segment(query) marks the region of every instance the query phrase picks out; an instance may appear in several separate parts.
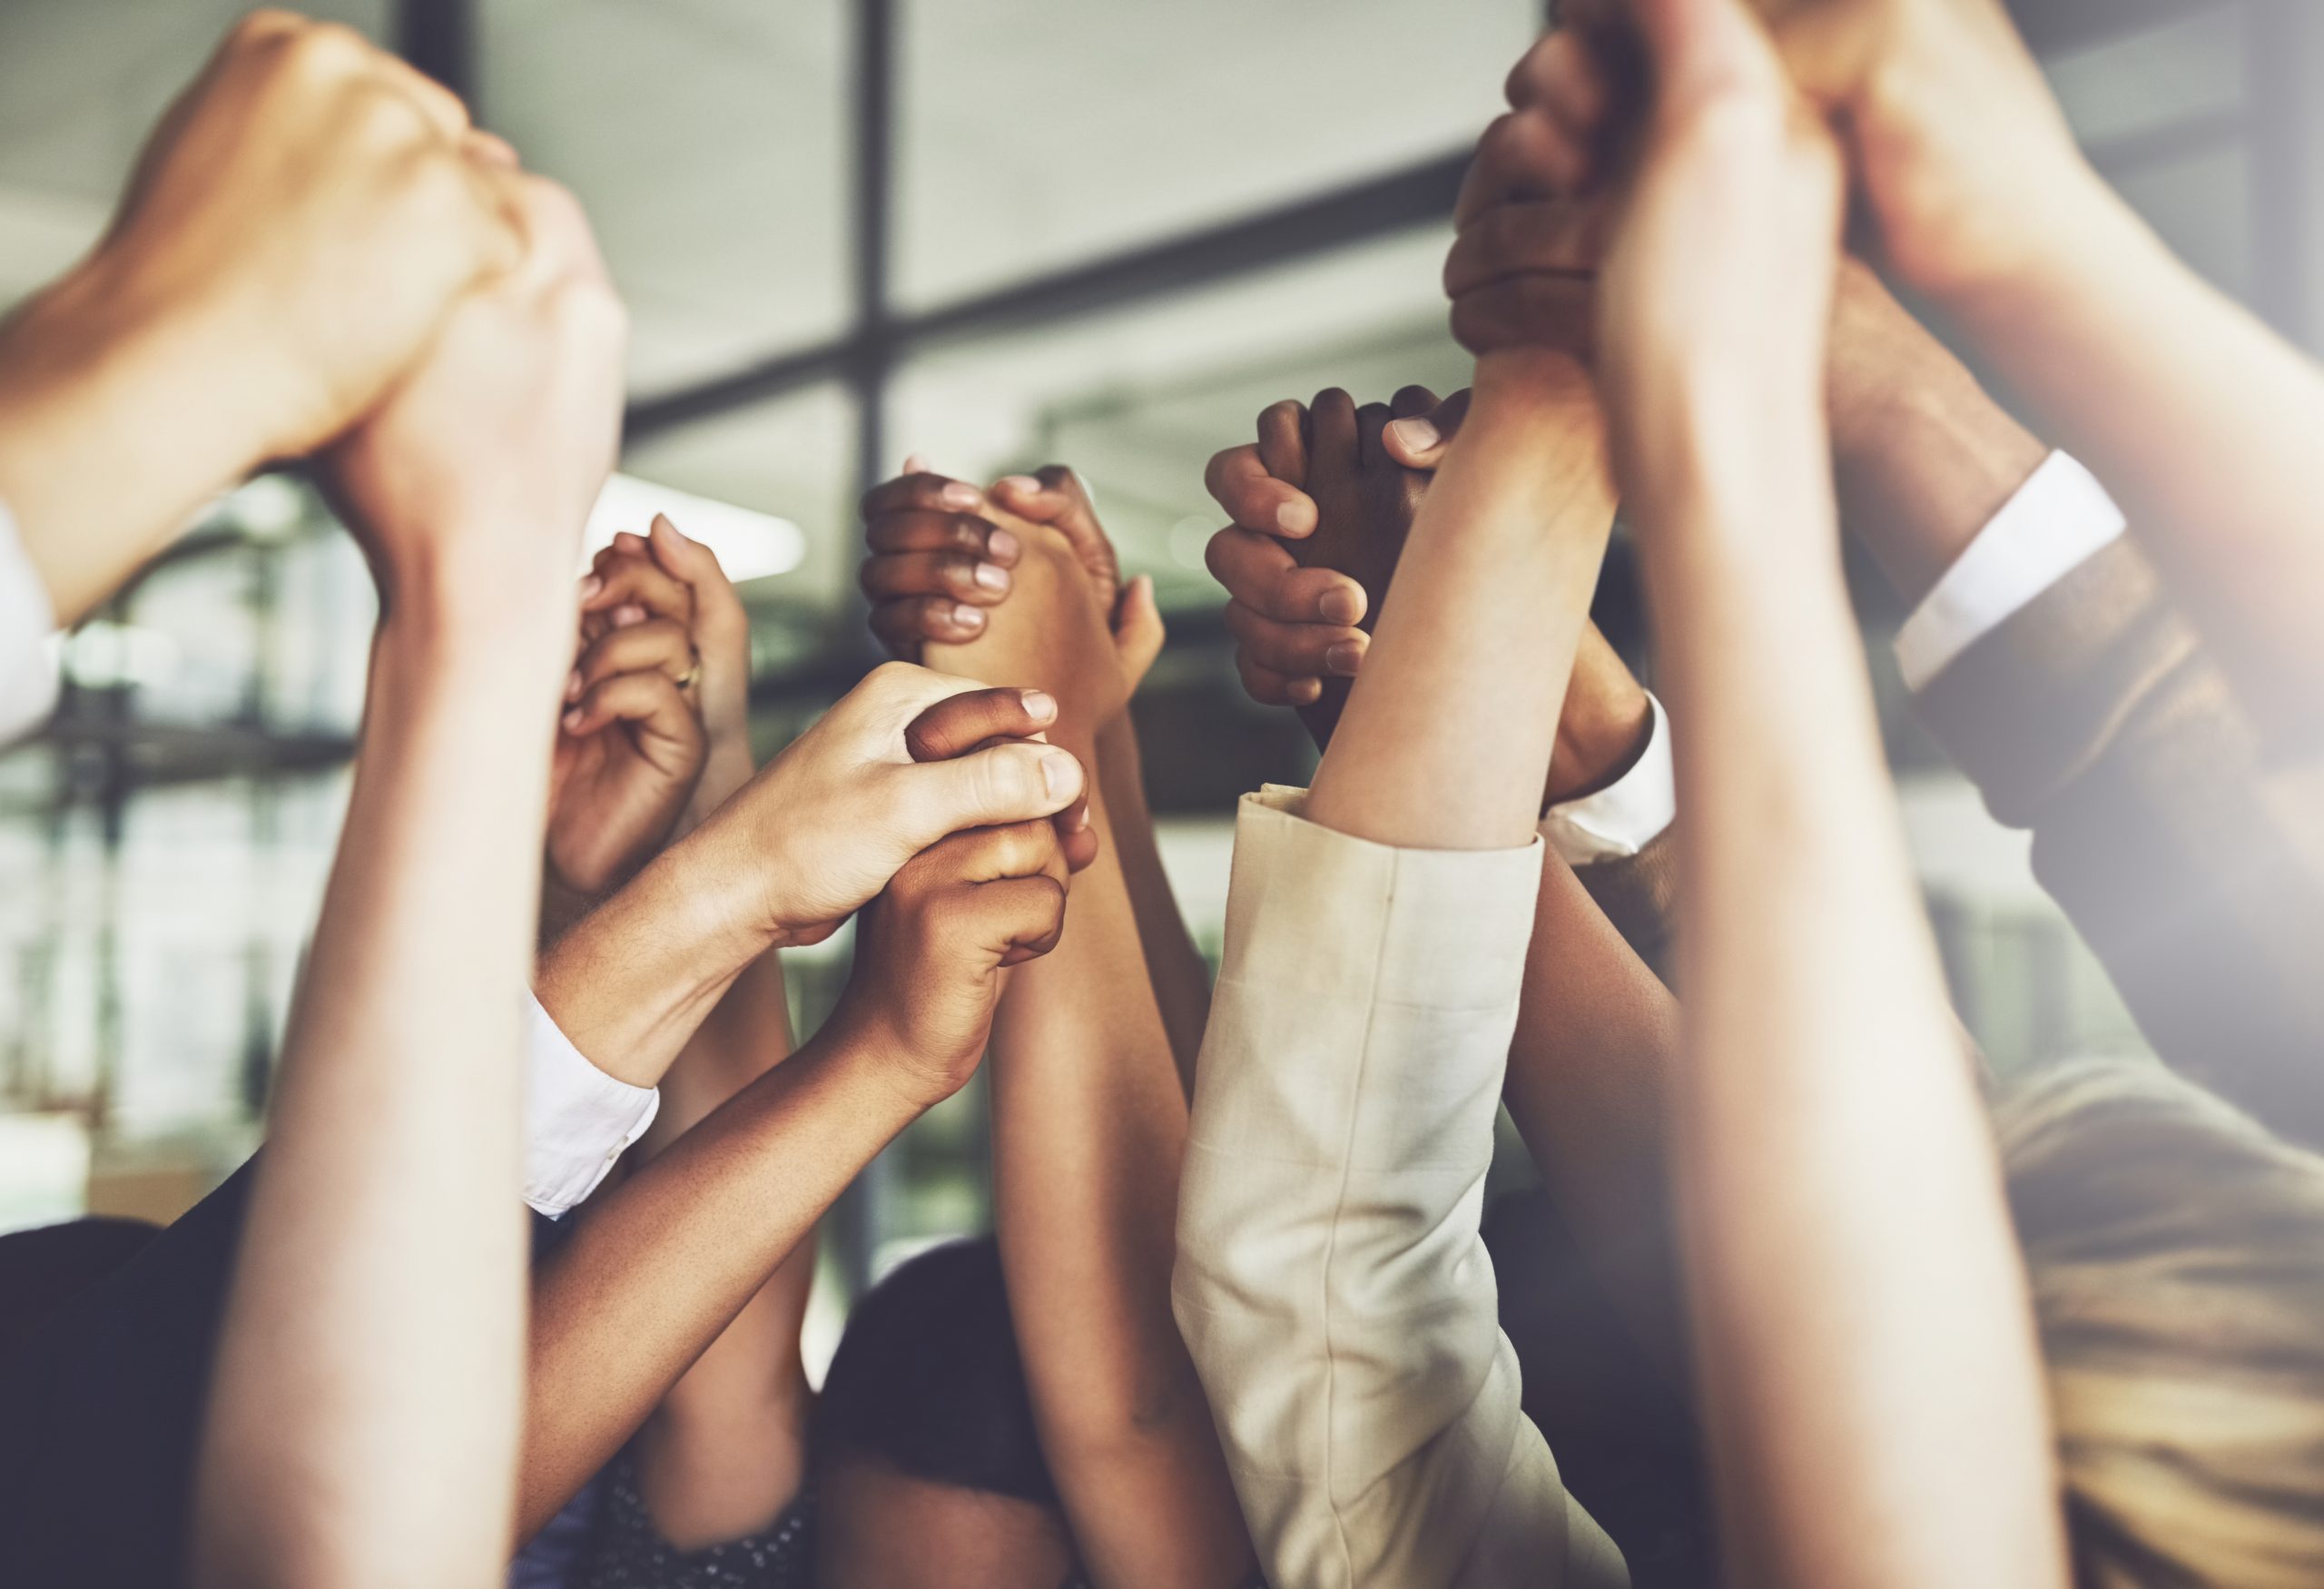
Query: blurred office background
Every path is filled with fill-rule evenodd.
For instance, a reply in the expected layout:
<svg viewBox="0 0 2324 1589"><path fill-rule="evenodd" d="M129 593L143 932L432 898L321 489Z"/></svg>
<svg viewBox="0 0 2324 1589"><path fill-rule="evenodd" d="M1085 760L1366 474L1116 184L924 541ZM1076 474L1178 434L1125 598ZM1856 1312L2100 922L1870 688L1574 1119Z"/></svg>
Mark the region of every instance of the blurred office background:
<svg viewBox="0 0 2324 1589"><path fill-rule="evenodd" d="M310 6L407 51L586 202L635 319L625 490L600 530L665 505L749 576L761 750L779 744L857 676L871 656L854 589L856 493L913 449L980 479L1057 459L1085 473L1130 567L1157 576L1173 638L1139 707L1166 850L1199 942L1216 952L1234 794L1313 765L1295 723L1243 701L1201 548L1216 522L1200 473L1269 400L1336 383L1378 398L1402 383L1462 384L1437 286L1452 193L1507 69L1541 23L1541 0L1185 0L1165 6L1055 0L330 0ZM359 558L304 487L270 477L225 498L140 581L64 642L64 696L54 727L0 760L0 1229L94 1209L172 1219L249 1152L344 797L372 607ZM2324 322L2324 110L2312 102L2324 25L2301 0L2016 0L2094 159L2200 268L2297 338ZM0 6L0 306L32 291L89 245L148 127L240 7L221 0L5 0ZM1870 578L1859 582L1906 809L1964 1017L2000 1065L2138 1044L2111 991L2030 879L2024 839L1999 829L1910 724L1885 645L1901 614ZM831 1223L827 1252L842 1281L985 1215L981 1099L973 1091L926 1120L881 1161ZM812 1023L843 975L844 940L799 961L794 995ZM1600 617L1628 649L1642 639L1635 585L1618 545Z"/></svg>

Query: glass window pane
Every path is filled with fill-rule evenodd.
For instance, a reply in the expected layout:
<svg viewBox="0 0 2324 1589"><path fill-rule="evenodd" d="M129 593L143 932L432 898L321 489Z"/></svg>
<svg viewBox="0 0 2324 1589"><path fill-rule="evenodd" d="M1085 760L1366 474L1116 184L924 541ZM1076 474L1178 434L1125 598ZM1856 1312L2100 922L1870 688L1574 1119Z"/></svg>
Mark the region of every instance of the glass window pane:
<svg viewBox="0 0 2324 1589"><path fill-rule="evenodd" d="M891 394L888 437L894 452L923 451L943 470L981 479L1052 460L1070 463L1089 481L1130 571L1154 573L1166 604L1211 604L1218 589L1203 568L1202 546L1220 518L1201 483L1210 453L1252 437L1256 413L1271 401L1342 384L1363 400L1384 400L1400 385L1416 381L1446 392L1466 383L1471 362L1451 340L1438 277L1450 231L1433 226L1200 291L933 352L906 368Z"/></svg>
<svg viewBox="0 0 2324 1589"><path fill-rule="evenodd" d="M623 471L647 483L779 517L798 528L794 567L744 586L744 596L754 607L821 626L840 611L848 597L858 559L854 533L855 405L845 389L835 384L813 388L632 441L622 463ZM635 493L641 508L654 498L650 489ZM674 510L672 518L685 528L684 513ZM764 642L778 646L782 638L770 631Z"/></svg>
<svg viewBox="0 0 2324 1589"><path fill-rule="evenodd" d="M1541 0L1476 0L1423 7L1381 0L1183 0L1168 5L1092 5L1068 0L945 0L904 10L898 265L901 297L919 306L1315 193L1469 145L1500 107L1502 78L1541 24Z"/></svg>
<svg viewBox="0 0 2324 1589"><path fill-rule="evenodd" d="M487 123L513 141L528 164L571 186L586 206L632 316L631 383L640 392L667 390L737 367L773 350L828 337L846 312L846 28L842 0L675 0L649 6L555 0L496 0L480 7L478 106Z"/></svg>

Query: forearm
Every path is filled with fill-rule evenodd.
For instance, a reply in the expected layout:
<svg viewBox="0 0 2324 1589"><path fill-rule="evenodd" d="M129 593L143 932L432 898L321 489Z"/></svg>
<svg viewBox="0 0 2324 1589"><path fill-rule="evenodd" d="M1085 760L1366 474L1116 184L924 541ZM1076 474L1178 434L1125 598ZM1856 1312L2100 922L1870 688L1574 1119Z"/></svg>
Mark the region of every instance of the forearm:
<svg viewBox="0 0 2324 1589"><path fill-rule="evenodd" d="M1594 403L1572 396L1584 375L1553 355L1499 354L1480 362L1473 408L1417 513L1393 591L1309 798L1309 820L1377 843L1412 848L1519 848L1532 841L1560 712L1613 513Z"/></svg>
<svg viewBox="0 0 2324 1589"><path fill-rule="evenodd" d="M1681 439L1642 512L1658 632L1663 637L1683 780L1717 796L1682 802L1688 1048L1674 1147L1704 1397L1738 1555L1771 1582L1923 1581L1940 1561L1945 1583L2052 1584L2063 1558L2043 1398L2029 1308L1972 1072L1961 1061L1883 770L1874 712L1836 555L1813 397L1787 403L1761 385L1693 404L1672 428ZM1756 406L1762 418L1749 440L1688 434Z"/></svg>
<svg viewBox="0 0 2324 1589"><path fill-rule="evenodd" d="M1984 354L2115 496L2181 606L2226 668L2246 704L2265 725L2314 731L2324 694L2324 655L2313 643L2314 607L2324 585L2324 541L2311 533L2315 436L2324 432L2324 372L2179 261L2122 202L2093 177L2076 225L2067 229L2019 280L1949 306Z"/></svg>
<svg viewBox="0 0 2324 1589"><path fill-rule="evenodd" d="M852 1034L825 1029L792 1058L759 1079L618 1187L594 1199L576 1231L536 1271L524 1448L519 1481L518 1538L529 1537L618 1449L803 1239L842 1189L922 1107L894 1080L905 1064Z"/></svg>
<svg viewBox="0 0 2324 1589"><path fill-rule="evenodd" d="M1110 819L1110 846L1126 880L1146 964L1184 1091L1191 1097L1196 1061L1208 1018L1211 991L1208 967L1189 934L1163 864L1146 794L1140 749L1131 716L1127 712L1101 730L1097 740L1098 784Z"/></svg>
<svg viewBox="0 0 2324 1589"><path fill-rule="evenodd" d="M1678 1003L1595 904L1570 866L1552 855L1546 864L1525 970L1524 989L1505 1082L1505 1101L1545 1182L1559 1202L1592 1268L1654 1357L1677 1382L1687 1377L1685 1324L1679 1290L1668 1160L1680 1055Z"/></svg>
<svg viewBox="0 0 2324 1589"><path fill-rule="evenodd" d="M418 601L382 627L347 823L291 1025L222 1338L201 1472L198 1574L212 1583L487 1582L504 1562L521 1386L524 1233L518 1203L519 1019L537 870L562 616L505 621L496 632L436 625Z"/></svg>
<svg viewBox="0 0 2324 1589"><path fill-rule="evenodd" d="M1252 1559L1204 1397L1169 1310L1177 1204L1187 1118L1185 1092L1152 986L1119 851L1120 830L1101 792L1090 806L1099 842L1098 860L1075 879L1066 933L1049 956L1015 969L993 1024L991 1071L996 1229L1035 1414L1077 1543L1098 1583L1225 1589L1249 1570Z"/></svg>
<svg viewBox="0 0 2324 1589"><path fill-rule="evenodd" d="M143 313L102 280L102 267L85 263L13 315L0 330L0 498L9 504L62 626L83 618L140 565L174 538L208 499L265 460L264 426L251 396L259 380L245 349L212 344L207 328L192 317Z"/></svg>
<svg viewBox="0 0 2324 1589"><path fill-rule="evenodd" d="M1841 518L1871 554L1906 604L1918 604L2045 459L2048 449L1994 401L1965 367L1896 301L1866 266L1844 262L1836 295L1827 400Z"/></svg>
<svg viewBox="0 0 2324 1589"><path fill-rule="evenodd" d="M800 1331L816 1261L812 1229L737 1316L670 1390L642 1429L638 1447L639 1481L645 1500L663 1537L693 1550L761 1531L795 1497L803 1476L805 1429L811 1397L800 1350ZM641 1146L650 1160L682 1140L684 1133L790 1054L791 1043L786 994L779 955L770 951L743 974L678 1058L662 1085L661 1110Z"/></svg>
<svg viewBox="0 0 2324 1589"><path fill-rule="evenodd" d="M540 958L535 989L544 1007L579 1050L610 1075L637 1087L655 1087L746 969L773 952L772 936L750 926L746 874L719 854L715 831L698 831L668 848L621 890L581 920Z"/></svg>

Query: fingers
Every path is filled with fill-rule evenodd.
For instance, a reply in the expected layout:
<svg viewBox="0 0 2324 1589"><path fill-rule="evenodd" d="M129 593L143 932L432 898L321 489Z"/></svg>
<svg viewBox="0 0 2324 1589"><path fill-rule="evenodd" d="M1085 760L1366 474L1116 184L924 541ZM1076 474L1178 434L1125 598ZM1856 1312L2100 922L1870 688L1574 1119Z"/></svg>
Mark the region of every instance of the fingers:
<svg viewBox="0 0 2324 1589"><path fill-rule="evenodd" d="M1454 339L1467 350L1479 355L1512 347L1531 346L1554 349L1588 363L1595 358L1596 287L1595 278L1546 274L1522 274L1502 279L1454 300L1450 322Z"/></svg>
<svg viewBox="0 0 2324 1589"><path fill-rule="evenodd" d="M1049 875L1062 883L1066 876L1054 824L1046 821L1029 821L975 829L951 834L919 854L898 877L907 882L980 884L1009 879Z"/></svg>
<svg viewBox="0 0 2324 1589"><path fill-rule="evenodd" d="M874 555L949 551L1013 568L1023 550L1016 534L973 513L911 508L883 513L866 521L866 544Z"/></svg>
<svg viewBox="0 0 2324 1589"><path fill-rule="evenodd" d="M1355 676L1370 638L1359 628L1312 623L1285 623L1266 617L1237 602L1230 602L1226 611L1226 627L1236 638L1241 654L1257 667L1288 678Z"/></svg>
<svg viewBox="0 0 2324 1589"><path fill-rule="evenodd" d="M1126 675L1134 685L1143 677L1159 654L1167 637L1152 576L1140 574L1123 588L1111 621L1117 649Z"/></svg>
<svg viewBox="0 0 2324 1589"><path fill-rule="evenodd" d="M1349 628L1362 622L1367 607L1363 587L1348 575L1324 568L1302 568L1277 538L1231 527L1216 533L1206 548L1206 565L1235 601L1268 619L1285 623L1333 625Z"/></svg>
<svg viewBox="0 0 2324 1589"><path fill-rule="evenodd" d="M940 514L977 513L986 505L985 494L972 484L924 470L904 474L873 488L861 501L861 515L868 522L875 518L901 511L917 510Z"/></svg>
<svg viewBox="0 0 2324 1589"><path fill-rule="evenodd" d="M948 597L955 602L984 607L996 606L1007 597L1014 580L1010 571L998 565L959 552L906 552L868 558L862 566L859 578L863 592L874 604L911 597L935 595Z"/></svg>
<svg viewBox="0 0 2324 1589"><path fill-rule="evenodd" d="M1283 400L1263 410L1257 419L1257 444L1259 459L1271 476L1304 489L1307 482L1308 459L1305 442L1309 430L1309 416L1305 406L1294 400Z"/></svg>
<svg viewBox="0 0 2324 1589"><path fill-rule="evenodd" d="M1382 434L1391 416L1390 406L1382 402L1361 405L1356 411L1358 454L1361 464L1369 467L1387 460L1382 446Z"/></svg>
<svg viewBox="0 0 2324 1589"><path fill-rule="evenodd" d="M1407 469L1433 471L1438 467L1452 438L1457 434L1468 410L1471 394L1465 388L1424 413L1406 415L1401 407L1392 404L1400 417L1391 420L1384 432L1383 444L1390 457Z"/></svg>
<svg viewBox="0 0 2324 1589"><path fill-rule="evenodd" d="M1246 694L1258 705L1299 706L1312 704L1322 696L1322 679L1314 676L1290 677L1253 663L1247 653L1238 650L1236 659L1237 672Z"/></svg>
<svg viewBox="0 0 2324 1589"><path fill-rule="evenodd" d="M690 627L694 617L694 597L691 587L668 574L652 556L644 538L624 533L597 553L592 566L597 587L582 599L581 609L585 615L617 615L625 608L635 608L645 617L666 618ZM639 618L633 617L615 622L636 622Z"/></svg>
<svg viewBox="0 0 2324 1589"><path fill-rule="evenodd" d="M992 493L1003 507L1025 518L1050 525L1065 536L1078 557L1086 562L1095 558L1113 558L1113 548L1098 520L1086 487L1069 467L1053 464L1042 467L1032 476L1010 476L995 482Z"/></svg>
<svg viewBox="0 0 2324 1589"><path fill-rule="evenodd" d="M1535 109L1504 114L1489 126L1466 173L1455 209L1455 231L1464 230L1493 204L1525 199L1541 200L1574 193L1588 181L1592 164L1587 150L1552 117Z"/></svg>
<svg viewBox="0 0 2324 1589"><path fill-rule="evenodd" d="M1009 879L980 885L975 892L975 906L986 934L985 943L1003 967L1019 964L1049 953L1061 938L1067 902L1066 885L1053 877L1046 876Z"/></svg>
<svg viewBox="0 0 2324 1589"><path fill-rule="evenodd" d="M657 618L610 631L586 647L576 664L567 698L577 699L581 692L616 674L654 671L675 683L696 669L698 656L688 630L673 619Z"/></svg>
<svg viewBox="0 0 2324 1589"><path fill-rule="evenodd" d="M1059 747L1016 739L991 745L949 759L896 771L911 780L904 825L924 844L960 829L1051 817L1067 809L1084 794L1088 780L1077 758Z"/></svg>
<svg viewBox="0 0 2324 1589"><path fill-rule="evenodd" d="M1344 389L1331 388L1317 393L1309 408L1307 429L1307 463L1311 475L1328 479L1354 471L1360 461L1355 402Z"/></svg>
<svg viewBox="0 0 2324 1589"><path fill-rule="evenodd" d="M909 597L876 604L870 613L870 627L885 649L899 656L918 657L924 644L965 644L980 635L988 623L984 610L943 596Z"/></svg>
<svg viewBox="0 0 2324 1589"><path fill-rule="evenodd" d="M566 733L577 738L595 734L615 723L633 725L642 735L685 751L700 745L704 730L683 694L667 676L658 671L619 674L590 686L565 714L560 725Z"/></svg>
<svg viewBox="0 0 2324 1589"><path fill-rule="evenodd" d="M1563 200L1523 200L1499 204L1484 212L1457 236L1447 256L1443 278L1446 294L1454 300L1506 277L1531 271L1595 276L1611 213L1604 204L1578 204Z"/></svg>
<svg viewBox="0 0 2324 1589"><path fill-rule="evenodd" d="M1212 457L1206 470L1206 488L1236 526L1269 535L1298 538L1312 534L1318 521L1315 505L1303 490L1274 475L1263 459L1259 447L1247 445L1222 450Z"/></svg>
<svg viewBox="0 0 2324 1589"><path fill-rule="evenodd" d="M697 617L742 617L742 600L712 548L685 535L665 514L655 514L645 540L652 558L663 573L691 589Z"/></svg>
<svg viewBox="0 0 2324 1589"><path fill-rule="evenodd" d="M905 747L914 762L950 761L991 740L1026 737L1041 733L1055 723L1058 708L1055 698L1038 689L974 688L950 696L927 707L907 726L904 735Z"/></svg>

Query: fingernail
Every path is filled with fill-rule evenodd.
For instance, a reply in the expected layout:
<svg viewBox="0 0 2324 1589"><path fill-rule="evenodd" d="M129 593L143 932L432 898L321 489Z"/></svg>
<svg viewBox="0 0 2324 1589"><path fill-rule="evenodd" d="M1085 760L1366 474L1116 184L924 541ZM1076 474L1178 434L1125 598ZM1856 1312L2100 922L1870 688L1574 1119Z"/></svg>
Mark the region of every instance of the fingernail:
<svg viewBox="0 0 2324 1589"><path fill-rule="evenodd" d="M914 452L907 456L903 462L902 470L907 475L930 472L929 461L924 455Z"/></svg>
<svg viewBox="0 0 2324 1589"><path fill-rule="evenodd" d="M1356 673L1364 653L1364 647L1360 642L1344 640L1330 646L1325 654L1326 666L1334 675L1352 676Z"/></svg>
<svg viewBox="0 0 2324 1589"><path fill-rule="evenodd" d="M1069 831L1078 833L1088 828L1090 824L1091 817L1088 805L1081 805L1073 809L1068 823Z"/></svg>
<svg viewBox="0 0 2324 1589"><path fill-rule="evenodd" d="M955 624L962 627L972 629L981 627L986 620L982 609L965 604L955 603L951 616Z"/></svg>
<svg viewBox="0 0 2324 1589"><path fill-rule="evenodd" d="M664 515L657 515L655 521L655 527L664 529L681 546L692 545L691 540L673 521Z"/></svg>
<svg viewBox="0 0 2324 1589"><path fill-rule="evenodd" d="M585 602L592 598L604 588L604 579L596 574L591 573L581 579L578 589L579 598Z"/></svg>
<svg viewBox="0 0 2324 1589"><path fill-rule="evenodd" d="M1047 793L1052 798L1063 799L1078 792L1081 779L1079 765L1071 755L1061 752L1055 752L1042 756L1042 772Z"/></svg>
<svg viewBox="0 0 2324 1589"><path fill-rule="evenodd" d="M1279 504L1275 517L1278 528L1285 532L1296 535L1305 533L1308 528L1307 516L1301 504L1290 501Z"/></svg>
<svg viewBox="0 0 2324 1589"><path fill-rule="evenodd" d="M1044 488L1036 478L1021 475L1010 475L997 482L997 486L1009 488L1012 492L1039 494Z"/></svg>
<svg viewBox="0 0 2324 1589"><path fill-rule="evenodd" d="M568 731L576 731L584 719L584 715L580 709L575 708L565 713L561 720L563 727Z"/></svg>
<svg viewBox="0 0 2324 1589"><path fill-rule="evenodd" d="M991 556L1002 558L1014 558L1021 550L1021 543L1013 533L1004 528L995 528L987 537L987 549Z"/></svg>
<svg viewBox="0 0 2324 1589"><path fill-rule="evenodd" d="M582 676L576 668L569 673L565 690L565 698L568 701L575 701L578 699L584 688Z"/></svg>
<svg viewBox="0 0 2324 1589"><path fill-rule="evenodd" d="M1322 690L1322 681L1315 678L1301 678L1291 681L1286 686L1286 696L1296 704L1311 704L1319 699Z"/></svg>
<svg viewBox="0 0 2324 1589"><path fill-rule="evenodd" d="M1344 588L1334 588L1324 593L1318 603L1318 612L1324 621L1342 627L1354 625L1362 616L1362 602L1355 592Z"/></svg>
<svg viewBox="0 0 2324 1589"><path fill-rule="evenodd" d="M1020 692L1020 698L1029 715L1036 720L1045 722L1054 717L1057 710L1057 704L1054 698L1046 692L1035 688Z"/></svg>
<svg viewBox="0 0 2324 1589"><path fill-rule="evenodd" d="M1437 446L1443 438L1434 423L1426 418L1412 417L1391 420L1387 429L1394 431L1400 442L1410 451L1424 451Z"/></svg>
<svg viewBox="0 0 2324 1589"><path fill-rule="evenodd" d="M974 568L973 577L979 586L996 592L1004 591L1009 587L1010 577L1006 569L996 564L980 561Z"/></svg>
<svg viewBox="0 0 2324 1589"><path fill-rule="evenodd" d="M973 508L981 504L982 495L976 488L964 482L953 481L944 485L939 498L946 505L961 508Z"/></svg>
<svg viewBox="0 0 2324 1589"><path fill-rule="evenodd" d="M646 617L645 610L640 606L634 604L625 604L615 608L610 616L610 623L616 628L630 627L645 620Z"/></svg>

